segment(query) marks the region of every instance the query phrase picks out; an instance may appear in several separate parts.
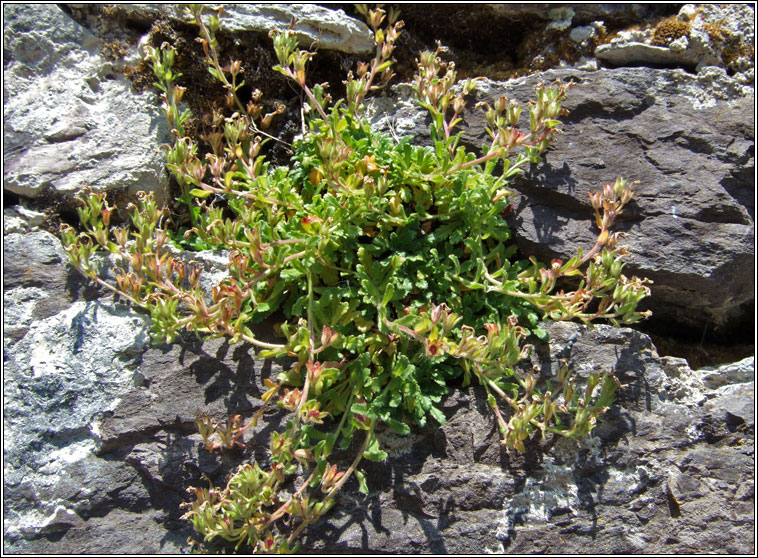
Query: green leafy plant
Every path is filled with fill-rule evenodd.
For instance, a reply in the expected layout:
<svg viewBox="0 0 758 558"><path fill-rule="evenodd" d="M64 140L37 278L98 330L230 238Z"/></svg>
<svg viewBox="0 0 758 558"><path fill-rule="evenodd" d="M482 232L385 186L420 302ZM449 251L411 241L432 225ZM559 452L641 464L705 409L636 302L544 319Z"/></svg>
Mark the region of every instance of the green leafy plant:
<svg viewBox="0 0 758 558"><path fill-rule="evenodd" d="M60 233L72 264L88 277L151 313L154 338L170 343L181 330L251 343L263 358L291 357L295 364L275 378L264 378L263 406L246 425L238 415L223 425L200 413L196 421L208 452L240 446L243 434L273 402L289 414L282 431L271 433L269 463L244 463L223 487L193 488L187 516L205 543L220 539L254 552L292 552L303 529L327 513L344 483L354 475L362 492L369 491L361 460L386 460L377 436L378 427L409 435L412 425L424 426L430 417L442 425L446 419L439 405L455 381L483 385L507 450L526 451L525 442L536 433L579 439L593 429L597 418L612 405L618 384L612 372L592 375L581 390L565 365L552 382L516 372L515 365L530 354L529 339L546 341L543 319L633 323L646 316L635 307L649 291L645 280L623 276L625 250L610 226L632 197L632 185L620 178L590 196L599 230L596 245L565 262L519 261L503 214L510 212L508 182L527 165L539 163L559 130L567 84L540 85L528 109L528 129L520 130L522 106L503 97L476 107L485 111L489 141L478 155L466 150L456 129L476 80L457 83L454 64L443 60L444 48L420 54L414 87L419 105L429 112L432 147L422 147L373 131L361 114L366 96L386 85L392 75L392 51L403 26L396 13L359 7L375 33L376 55L347 76L345 98L332 103L325 85L308 85L306 69L313 53L299 49L292 33L271 33L278 63L273 69L297 83L305 96L303 135L293 143L291 165L272 168L260 150L272 138L263 131L283 108L265 114L257 90L246 104L240 97L243 68L238 60L222 66L215 34L219 26L218 14L204 19L202 7L190 6L209 71L226 91L227 117L220 109L210 117L214 128L199 139L188 137L184 124L191 115L178 107L184 92L173 69L173 47L148 48L166 116L176 138L167 149L167 165L180 187L180 200L189 208L192 225L178 241L184 245L228 250L227 276L209 291L201 286L199 265L185 262L171 245L176 243L166 210L145 193L131 209L131 226L110 227L112 211L102 194L83 194L80 215L83 233L65 226ZM269 317L278 318L279 344L260 340L253 325ZM95 251L104 249L114 255L113 281L106 280ZM357 448L353 461L343 470L334 463L333 450ZM572 291L557 288L573 281Z"/></svg>

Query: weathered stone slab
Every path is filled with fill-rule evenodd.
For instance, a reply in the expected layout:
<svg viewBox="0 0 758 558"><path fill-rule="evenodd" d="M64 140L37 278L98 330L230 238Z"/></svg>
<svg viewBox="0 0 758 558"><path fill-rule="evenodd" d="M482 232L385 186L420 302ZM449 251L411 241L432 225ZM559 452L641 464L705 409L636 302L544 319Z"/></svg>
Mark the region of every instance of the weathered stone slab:
<svg viewBox="0 0 758 558"><path fill-rule="evenodd" d="M69 198L86 186L98 191L128 192L132 198L138 190L153 191L162 199L167 183L160 143L169 141L168 131L163 118L153 106L156 98L154 92L132 93L130 82L99 54L100 42L94 35L54 5L8 4L3 6L4 23L3 36L5 55L3 74L4 121L3 164L3 188L30 199L47 196L52 199Z"/></svg>
<svg viewBox="0 0 758 558"><path fill-rule="evenodd" d="M346 15L343 10L309 4L224 4L216 3L204 5L209 12L221 8L222 12L219 18L220 30L232 34L248 32L267 33L272 30L282 30L291 28L304 48L334 50L351 54L370 53L374 47L373 35L365 23ZM102 10L109 10L109 18L150 23L159 18L164 18L185 23L191 21L191 16L185 12L186 5L176 4L118 4L96 7L79 4L67 4L71 9L92 14L87 19L97 26L113 27L113 22L103 22Z"/></svg>

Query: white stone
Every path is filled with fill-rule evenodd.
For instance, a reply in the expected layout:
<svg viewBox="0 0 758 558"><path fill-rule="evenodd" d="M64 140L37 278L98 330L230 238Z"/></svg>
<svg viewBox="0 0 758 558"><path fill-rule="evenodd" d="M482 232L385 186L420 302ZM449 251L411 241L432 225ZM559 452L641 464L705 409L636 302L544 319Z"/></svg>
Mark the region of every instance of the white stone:
<svg viewBox="0 0 758 558"><path fill-rule="evenodd" d="M573 9L569 7L552 8L548 13L548 17L552 22L546 26L550 29L555 29L560 31L570 28L575 13Z"/></svg>
<svg viewBox="0 0 758 558"><path fill-rule="evenodd" d="M570 39L575 42L580 44L597 35L597 31L594 25L589 25L587 26L583 26L575 27L570 33Z"/></svg>
<svg viewBox="0 0 758 558"><path fill-rule="evenodd" d="M29 209L22 204L3 209L3 230L4 234L21 233L37 230L43 224L45 216L44 213Z"/></svg>
<svg viewBox="0 0 758 558"><path fill-rule="evenodd" d="M99 40L54 5L25 5L23 10L5 5L4 41L9 62L4 66L4 188L23 196L35 198L47 192L70 195L86 185L97 191L154 191L161 200L168 183L163 171L163 155L158 146L168 138L163 117L154 106L155 92L133 93L127 77L115 74L111 66L99 54ZM40 53L29 46L30 40L39 43Z"/></svg>
<svg viewBox="0 0 758 558"><path fill-rule="evenodd" d="M372 32L365 23L349 16L341 9L334 9L313 4L229 4L216 3L204 5L209 16L219 8L223 8L218 22L221 30L232 34L251 31L265 33L275 29L281 31L290 28L298 38L301 47L308 49L328 49L354 54L373 52L375 46ZM148 18L167 17L174 20L189 22L192 18L186 9L186 5L178 4L122 4L117 7L127 13L140 14Z"/></svg>
<svg viewBox="0 0 758 558"><path fill-rule="evenodd" d="M589 59L583 56L576 62L575 67L578 69L586 71L594 71L598 70L598 63L597 59L593 58Z"/></svg>

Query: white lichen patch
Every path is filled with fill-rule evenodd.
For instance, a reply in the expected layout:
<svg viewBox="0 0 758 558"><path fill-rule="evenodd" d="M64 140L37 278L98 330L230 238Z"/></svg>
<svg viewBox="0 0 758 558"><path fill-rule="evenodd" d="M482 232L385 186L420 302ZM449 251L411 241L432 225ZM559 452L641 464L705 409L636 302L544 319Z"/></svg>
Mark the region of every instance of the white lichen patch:
<svg viewBox="0 0 758 558"><path fill-rule="evenodd" d="M559 438L551 451L551 455L545 457L542 467L542 473L527 479L521 491L504 502L502 515L496 529L495 536L499 542L499 547L487 551L491 553L500 553L504 551L503 544L507 542L517 519L536 522L549 522L556 512L571 516L576 515L582 504L579 495L579 490L576 480L576 462L580 457L598 464L602 463L601 442L600 438L590 435L578 442L565 438ZM618 471L619 479L639 481L638 471Z"/></svg>
<svg viewBox="0 0 758 558"><path fill-rule="evenodd" d="M674 70L665 75L658 76L655 88L663 90L674 86L675 90L672 94L677 98L690 101L693 110L700 110L714 107L721 102L728 101L754 95L754 87L744 85L728 75L723 68L715 67L709 67L703 69L695 76L681 70Z"/></svg>
<svg viewBox="0 0 758 558"><path fill-rule="evenodd" d="M402 435L389 430L377 434L377 437L383 450L391 457L401 456L410 453L415 445L421 437L412 435Z"/></svg>
<svg viewBox="0 0 758 558"><path fill-rule="evenodd" d="M95 448L95 444L93 440L86 439L71 444L52 452L45 457L50 460L38 470L39 473L46 474L57 474L65 465L74 463L85 459L94 453Z"/></svg>
<svg viewBox="0 0 758 558"><path fill-rule="evenodd" d="M647 469L643 466L637 466L639 467L619 468L611 467L607 468L608 478L603 486L606 492L615 490L632 493L638 492L644 483L643 479L649 476Z"/></svg>
<svg viewBox="0 0 758 558"><path fill-rule="evenodd" d="M754 357L749 357L738 362L692 370L684 359L666 356L662 358L662 369L666 376L665 383L656 395L661 402L669 401L695 409L700 407L710 399L717 396L720 389L737 384L742 384L752 381L754 376ZM695 431L692 436L700 436Z"/></svg>
<svg viewBox="0 0 758 558"><path fill-rule="evenodd" d="M687 441L692 444L700 440L703 436L702 432L699 429L697 424L691 424L686 427L685 432L687 437Z"/></svg>
<svg viewBox="0 0 758 558"><path fill-rule="evenodd" d="M7 350L14 344L9 334L11 330L20 331L30 326L35 320L35 310L40 301L42 301L49 297L49 292L37 287L17 287L3 292L3 317L4 325L6 329L4 337L4 349Z"/></svg>
<svg viewBox="0 0 758 558"><path fill-rule="evenodd" d="M416 135L418 129L426 128L425 120L426 112L419 109L415 100L415 94L410 84L399 84L392 87L392 96L372 98L366 101L365 116L374 130L390 134L396 142L404 137Z"/></svg>

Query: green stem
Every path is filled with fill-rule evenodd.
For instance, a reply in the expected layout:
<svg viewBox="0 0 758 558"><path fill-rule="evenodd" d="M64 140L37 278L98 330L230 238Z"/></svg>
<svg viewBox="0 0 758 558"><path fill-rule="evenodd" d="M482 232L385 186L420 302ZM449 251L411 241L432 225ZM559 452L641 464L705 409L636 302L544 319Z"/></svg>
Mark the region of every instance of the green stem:
<svg viewBox="0 0 758 558"><path fill-rule="evenodd" d="M336 493L349 478L355 470L362 459L373 433L374 427L374 422L371 427L367 432L363 444L355 458L347 470L322 501L322 505L328 502L333 498ZM304 528L312 522L313 518L308 519L304 519L290 535L287 540L289 545L297 538Z"/></svg>

